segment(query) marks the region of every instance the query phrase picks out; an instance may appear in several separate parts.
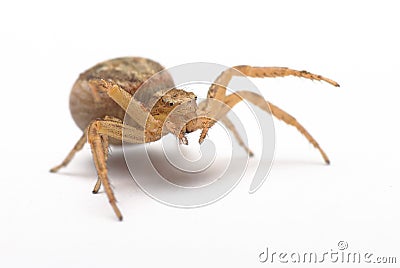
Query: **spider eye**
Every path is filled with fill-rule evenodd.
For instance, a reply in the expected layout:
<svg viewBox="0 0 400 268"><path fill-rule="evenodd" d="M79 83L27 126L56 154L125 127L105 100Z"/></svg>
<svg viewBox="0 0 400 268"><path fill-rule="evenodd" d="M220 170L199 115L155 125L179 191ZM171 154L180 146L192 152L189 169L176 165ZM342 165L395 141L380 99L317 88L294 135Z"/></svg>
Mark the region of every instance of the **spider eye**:
<svg viewBox="0 0 400 268"><path fill-rule="evenodd" d="M173 102L169 102L169 106L173 106L175 104Z"/></svg>
<svg viewBox="0 0 400 268"><path fill-rule="evenodd" d="M194 99L197 100L197 96L196 95Z"/></svg>

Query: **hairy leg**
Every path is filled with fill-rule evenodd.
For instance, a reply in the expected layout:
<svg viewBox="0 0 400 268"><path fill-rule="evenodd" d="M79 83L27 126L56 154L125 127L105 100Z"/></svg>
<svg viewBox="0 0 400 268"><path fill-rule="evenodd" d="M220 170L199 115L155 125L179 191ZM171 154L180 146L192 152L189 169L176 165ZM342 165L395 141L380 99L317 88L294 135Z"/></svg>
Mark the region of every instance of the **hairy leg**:
<svg viewBox="0 0 400 268"><path fill-rule="evenodd" d="M207 96L208 99L199 104L199 109L202 114L207 114L211 113L218 114L215 110L222 109L222 106L214 106L214 102L208 100L212 99L224 102L225 100L227 87L233 76L246 76L259 78L293 76L300 77L312 80L324 81L334 86L339 87L338 83L328 78L305 71L300 71L284 67L255 67L244 65L243 65L230 68L221 73L210 87ZM214 124L212 122L203 129L199 142L201 142L207 134L208 129ZM227 111L223 111L225 114Z"/></svg>
<svg viewBox="0 0 400 268"><path fill-rule="evenodd" d="M111 137L120 140L124 139L124 141L131 143L143 143L151 141L155 138L154 136L146 137L144 131L130 126L124 125L121 120L111 117L105 117L105 119L97 120L92 121L86 129L82 136L63 162L59 165L50 170L55 173L60 168L66 166L70 161L76 152L82 148L87 140L90 145L94 162L98 175L98 179L92 193L97 193L102 184L111 205L115 213L119 220L122 220L122 215L116 204L116 200L109 181L106 163L108 156L108 138Z"/></svg>
<svg viewBox="0 0 400 268"><path fill-rule="evenodd" d="M119 220L122 220L122 215L116 204L116 200L107 175L106 159L103 148L102 139L102 134L100 133L102 122L100 121L95 121L90 124L88 132L88 140L90 144L93 158L94 162L98 175L100 181L104 188L109 200L110 204Z"/></svg>
<svg viewBox="0 0 400 268"><path fill-rule="evenodd" d="M109 140L107 136L105 135L101 135L101 143L102 143L105 160L106 161L107 161L109 153ZM93 194L97 194L101 186L101 180L99 177L92 192ZM104 120L113 121L121 123L123 122L119 119L114 117L106 116L105 116Z"/></svg>
<svg viewBox="0 0 400 268"><path fill-rule="evenodd" d="M132 95L127 92L120 87L116 84L112 82L101 79L95 79L88 81L92 88L93 87L106 91L109 97L113 99L129 116L132 119L142 127L144 128L147 127L151 129L154 129L158 127L159 123L150 113L150 111L140 102L134 99L133 99Z"/></svg>
<svg viewBox="0 0 400 268"><path fill-rule="evenodd" d="M57 172L59 169L68 165L76 153L82 149L87 140L87 129L85 129L85 130L80 138L73 148L69 153L66 158L62 161L62 163L50 169L50 172Z"/></svg>
<svg viewBox="0 0 400 268"><path fill-rule="evenodd" d="M233 123L231 122L227 116L225 116L220 119L220 120L233 134L238 142L240 146L242 146L249 156L253 156L254 154L247 146L242 139L236 129Z"/></svg>
<svg viewBox="0 0 400 268"><path fill-rule="evenodd" d="M104 135L101 135L101 144L102 144L105 161L107 161L109 152L109 148L108 137ZM92 193L97 194L101 186L101 180L99 177L92 192Z"/></svg>
<svg viewBox="0 0 400 268"><path fill-rule="evenodd" d="M264 78L269 77L269 78L289 76L293 76L300 77L312 80L324 81L334 86L339 87L338 83L328 78L315 74L303 70L303 71L296 70L284 67L256 67L245 65L241 65L239 66L235 66L226 70L219 75L210 88L208 92L208 98L215 98L221 100L223 100L226 94L226 88L233 76L245 76L259 78Z"/></svg>
<svg viewBox="0 0 400 268"><path fill-rule="evenodd" d="M241 91L230 95L225 98L225 103L231 108L238 103L244 99L249 101L263 110L273 115L280 120L284 121L286 123L295 127L301 134L305 136L308 141L317 149L318 149L324 160L328 165L330 162L329 158L317 142L305 128L292 116L283 110L271 103L267 101L261 96L253 92L247 91Z"/></svg>
<svg viewBox="0 0 400 268"><path fill-rule="evenodd" d="M122 215L117 206L115 197L108 178L108 171L106 166L107 152L104 142L110 137L132 143L142 143L150 141L144 136L144 131L125 125L119 119L113 118L109 118L102 120L96 120L91 123L88 129L88 140L91 146L93 158L100 182L96 183L95 190L97 190L98 184L102 184L112 207L119 220L122 220Z"/></svg>

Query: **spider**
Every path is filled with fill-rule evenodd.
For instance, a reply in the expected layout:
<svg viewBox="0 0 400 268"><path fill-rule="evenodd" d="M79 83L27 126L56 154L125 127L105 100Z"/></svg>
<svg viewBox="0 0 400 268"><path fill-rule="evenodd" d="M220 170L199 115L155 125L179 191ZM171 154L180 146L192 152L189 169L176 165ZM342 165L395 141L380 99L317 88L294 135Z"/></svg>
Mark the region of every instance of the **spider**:
<svg viewBox="0 0 400 268"><path fill-rule="evenodd" d="M88 142L91 148L93 159L98 176L93 192L97 194L102 184L107 195L109 201L118 219L122 221L123 217L117 205L115 197L108 178L106 165L109 144L119 145L122 140L136 144L157 141L167 134L172 133L184 144L188 144L185 134L201 130L199 143L203 142L209 129L218 121L222 122L234 135L238 142L251 157L253 152L246 146L232 123L226 115L235 105L244 99L250 102L288 124L294 126L321 154L325 162L329 164L329 158L316 141L308 132L295 118L273 104L265 100L262 96L250 91L240 91L226 96L227 87L233 76L242 75L250 77L282 77L291 75L308 79L323 81L338 87L340 85L333 80L305 71L300 71L283 67L255 67L244 65L233 67L222 72L208 90L207 99L197 105L195 93L175 88L172 79L168 72L160 72L165 68L153 60L139 57L124 57L101 62L81 74L73 86L70 96L70 108L73 119L84 133L62 163L52 168L50 172L56 172L61 168L67 166L75 154ZM152 98L154 105L149 108L144 101L132 97L140 86L157 73L161 74L150 85L156 93L149 94L141 99ZM129 115L131 123L127 124L123 122L125 114ZM213 105L212 99L224 105Z"/></svg>

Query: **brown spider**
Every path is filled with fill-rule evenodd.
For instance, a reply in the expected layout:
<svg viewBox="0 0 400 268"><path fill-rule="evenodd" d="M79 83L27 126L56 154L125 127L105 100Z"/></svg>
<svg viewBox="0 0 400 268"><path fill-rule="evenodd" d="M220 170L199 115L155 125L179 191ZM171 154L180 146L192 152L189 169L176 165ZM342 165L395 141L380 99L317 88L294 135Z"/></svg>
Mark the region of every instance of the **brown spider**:
<svg viewBox="0 0 400 268"><path fill-rule="evenodd" d="M87 141L91 147L94 163L99 176L92 193L97 193L102 183L110 203L118 219L122 221L122 215L116 204L116 200L108 178L106 165L109 144L121 144L122 140L132 143L146 143L159 140L166 134L171 133L176 136L182 143L187 144L185 134L201 129L200 143L204 140L209 128L219 120L232 132L240 144L249 155L254 155L244 143L230 120L225 116L236 104L245 99L279 119L295 127L318 149L326 163L329 164L329 159L316 141L296 119L281 109L264 99L261 95L248 91L240 91L230 95L226 95L226 89L232 77L238 75L245 75L251 77L281 77L290 75L315 80L324 81L338 87L339 84L330 79L304 71L300 71L281 67L264 67L236 66L221 73L209 89L206 100L197 105L195 93L174 88L174 83L168 72L162 72L153 82L152 87L161 90L155 90L156 94L149 94L145 98L155 98L153 107L147 107L145 103L132 97L141 85L151 77L165 69L158 63L148 59L137 57L125 57L106 61L98 64L81 74L73 86L70 97L70 109L73 117L78 126L84 131L82 136L61 164L51 169L51 172L56 172L62 167L66 166ZM129 115L131 123L125 125L123 121L125 114ZM215 105L209 100L215 100L227 107Z"/></svg>

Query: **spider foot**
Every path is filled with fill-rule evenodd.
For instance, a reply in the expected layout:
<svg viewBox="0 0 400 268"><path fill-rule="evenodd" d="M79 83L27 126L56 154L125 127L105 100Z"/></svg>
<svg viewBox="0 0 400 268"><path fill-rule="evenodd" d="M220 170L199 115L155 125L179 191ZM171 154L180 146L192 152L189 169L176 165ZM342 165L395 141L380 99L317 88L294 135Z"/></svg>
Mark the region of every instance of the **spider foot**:
<svg viewBox="0 0 400 268"><path fill-rule="evenodd" d="M188 145L188 141L186 137L186 136L183 135L185 134L180 134L179 140L181 144Z"/></svg>
<svg viewBox="0 0 400 268"><path fill-rule="evenodd" d="M199 144L202 144L208 132L208 128L204 128L202 131L202 132L199 139Z"/></svg>

